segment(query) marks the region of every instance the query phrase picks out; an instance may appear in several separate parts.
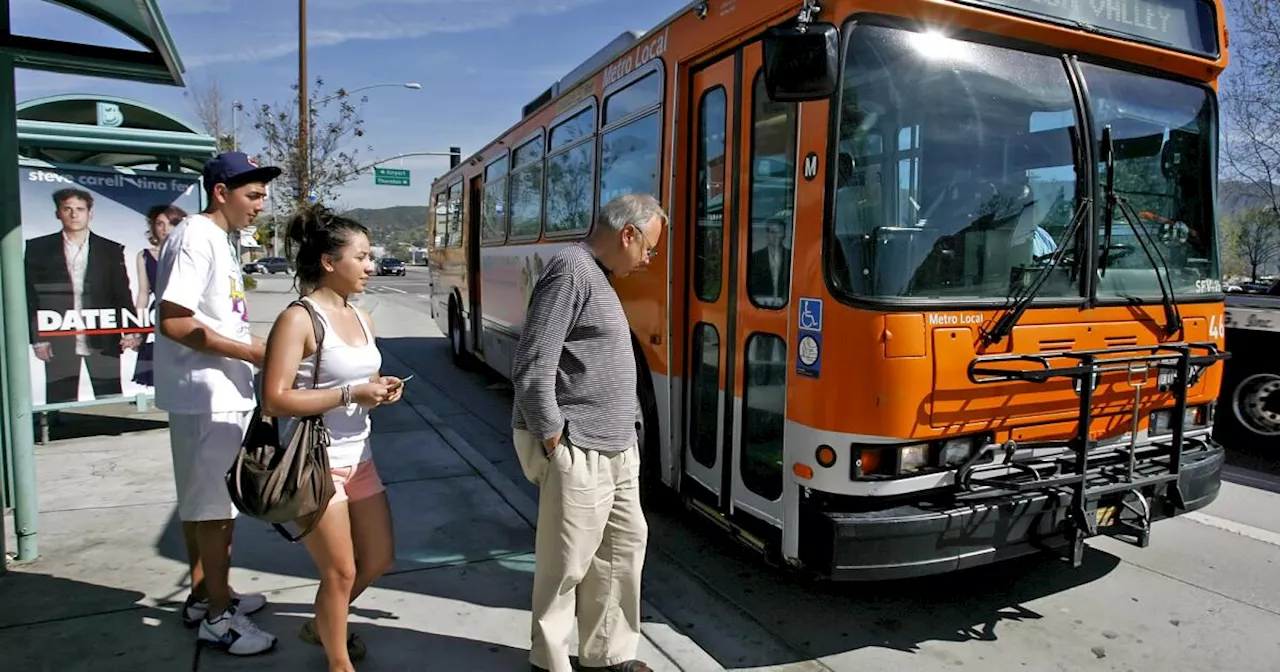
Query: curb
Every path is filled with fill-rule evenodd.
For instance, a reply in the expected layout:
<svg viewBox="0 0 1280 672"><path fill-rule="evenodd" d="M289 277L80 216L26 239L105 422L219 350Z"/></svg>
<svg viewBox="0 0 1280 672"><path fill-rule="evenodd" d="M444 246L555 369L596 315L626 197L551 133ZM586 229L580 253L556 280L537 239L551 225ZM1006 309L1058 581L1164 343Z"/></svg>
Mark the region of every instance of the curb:
<svg viewBox="0 0 1280 672"><path fill-rule="evenodd" d="M430 407L412 403L411 408L423 418L498 494L530 527L537 528L537 503L521 490L519 486L498 469ZM651 617L642 625L642 635L678 669L684 672L698 672L724 669L718 663L689 637L679 630L672 621L647 600L642 598L642 611Z"/></svg>

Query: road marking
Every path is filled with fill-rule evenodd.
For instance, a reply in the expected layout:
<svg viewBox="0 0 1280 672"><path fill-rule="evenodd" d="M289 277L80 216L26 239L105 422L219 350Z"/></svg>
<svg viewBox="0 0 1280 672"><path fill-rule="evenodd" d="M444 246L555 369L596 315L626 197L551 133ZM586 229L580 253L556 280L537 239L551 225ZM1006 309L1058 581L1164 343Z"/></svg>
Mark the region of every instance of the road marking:
<svg viewBox="0 0 1280 672"><path fill-rule="evenodd" d="M398 293L402 294L406 294L407 292L401 289L389 286L379 286L379 289Z"/></svg>
<svg viewBox="0 0 1280 672"><path fill-rule="evenodd" d="M1280 533L1262 529L1200 512L1191 512L1183 515L1182 517L1201 524L1244 536L1275 546L1280 547Z"/></svg>
<svg viewBox="0 0 1280 672"><path fill-rule="evenodd" d="M426 299L430 299L431 297L430 295L422 294L416 294L417 298Z"/></svg>

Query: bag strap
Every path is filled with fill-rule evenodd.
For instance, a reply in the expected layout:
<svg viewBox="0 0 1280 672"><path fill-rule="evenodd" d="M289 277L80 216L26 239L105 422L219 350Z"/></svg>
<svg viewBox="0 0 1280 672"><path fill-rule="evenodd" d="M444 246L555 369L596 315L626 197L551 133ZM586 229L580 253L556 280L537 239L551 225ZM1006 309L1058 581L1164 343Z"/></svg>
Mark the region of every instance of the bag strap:
<svg viewBox="0 0 1280 672"><path fill-rule="evenodd" d="M317 345L317 348L314 354L314 360L315 364L311 384L312 389L316 388L317 383L319 378L322 346L325 335L325 329L322 321L314 308L309 301L302 299L298 299L289 306L300 305L307 311L311 319Z"/></svg>
<svg viewBox="0 0 1280 672"><path fill-rule="evenodd" d="M324 325L317 312L310 302L300 298L289 305L300 305L307 311L311 319L317 345L314 355L315 364L311 384L312 389L316 388L319 377L321 361L321 354L325 331ZM297 542L315 530L323 514L317 514L312 517L310 524L297 535L293 536L283 524L272 523L273 528L284 538L291 543ZM293 455L289 453L284 456L284 462L292 462ZM294 445L290 450L298 448Z"/></svg>

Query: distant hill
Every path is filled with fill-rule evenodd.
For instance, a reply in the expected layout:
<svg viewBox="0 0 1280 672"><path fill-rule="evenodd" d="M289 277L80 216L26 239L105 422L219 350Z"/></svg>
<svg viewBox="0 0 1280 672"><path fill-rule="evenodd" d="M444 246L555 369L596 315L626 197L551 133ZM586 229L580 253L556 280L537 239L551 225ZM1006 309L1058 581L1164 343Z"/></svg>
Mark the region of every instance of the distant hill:
<svg viewBox="0 0 1280 672"><path fill-rule="evenodd" d="M372 238L371 243L376 246L380 245L389 248L401 243L410 245L425 246L427 241L427 224L428 206L395 206L386 208L372 209L359 208L343 212L344 216L354 219L369 228Z"/></svg>
<svg viewBox="0 0 1280 672"><path fill-rule="evenodd" d="M1218 217L1232 217L1249 208L1264 205L1266 201L1250 183L1231 181L1224 181L1219 182L1218 207Z"/></svg>

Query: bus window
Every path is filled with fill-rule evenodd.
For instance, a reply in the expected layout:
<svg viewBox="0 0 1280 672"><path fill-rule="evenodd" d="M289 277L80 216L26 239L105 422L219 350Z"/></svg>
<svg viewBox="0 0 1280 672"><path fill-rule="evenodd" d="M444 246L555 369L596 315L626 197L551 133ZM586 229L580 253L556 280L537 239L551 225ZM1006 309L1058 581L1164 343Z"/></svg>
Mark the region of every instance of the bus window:
<svg viewBox="0 0 1280 672"><path fill-rule="evenodd" d="M661 136L660 115L656 112L602 134L601 153L601 166L599 203L604 204L617 197L629 193L638 192L658 197L659 181L659 147Z"/></svg>
<svg viewBox="0 0 1280 672"><path fill-rule="evenodd" d="M694 288L698 299L709 302L718 300L722 287L723 225L723 212L726 169L726 95L724 89L718 87L707 92L703 97L698 124L698 144L696 225L694 243Z"/></svg>
<svg viewBox="0 0 1280 672"><path fill-rule="evenodd" d="M461 247L463 240L462 217L462 183L459 182L450 187L448 194L448 247Z"/></svg>
<svg viewBox="0 0 1280 672"><path fill-rule="evenodd" d="M743 483L751 491L769 501L777 500L782 495L783 479L783 443L785 424L787 349L783 340L776 335L759 333L751 336L746 345L748 356L746 366L742 424L742 455L740 467Z"/></svg>
<svg viewBox="0 0 1280 672"><path fill-rule="evenodd" d="M506 190L507 158L504 157L488 165L485 171L485 185L483 191L482 218L482 232L481 239L483 243L503 243L506 237Z"/></svg>
<svg viewBox="0 0 1280 672"><path fill-rule="evenodd" d="M513 154L513 169L511 175L511 185L510 208L511 216L509 240L529 240L536 239L540 233L542 221L543 153L543 138L540 134L536 139L528 142L515 150Z"/></svg>
<svg viewBox="0 0 1280 672"><path fill-rule="evenodd" d="M433 209L432 225L433 229L433 248L440 249L447 246L447 231L448 221L447 216L448 210L446 202L446 194L442 192L435 196L435 205Z"/></svg>
<svg viewBox="0 0 1280 672"><path fill-rule="evenodd" d="M547 159L546 200L546 230L549 234L583 232L590 228L592 215L593 197L595 144L594 140L595 108L590 107L551 130L551 156Z"/></svg>
<svg viewBox="0 0 1280 672"><path fill-rule="evenodd" d="M1148 242L1169 267L1175 294L1201 294L1206 280L1220 280L1211 198L1213 143L1217 133L1210 90L1196 86L1084 63L1079 66L1089 89L1096 131L1094 141L1100 143L1102 127L1110 125L1115 152L1115 186L1117 195L1129 201ZM1156 272L1125 217L1118 210L1112 214L1112 246L1098 282L1099 298L1159 297L1161 293ZM1105 203L1100 203L1099 242L1106 222ZM1099 184L1106 185L1106 167L1101 161L1097 169Z"/></svg>
<svg viewBox="0 0 1280 672"><path fill-rule="evenodd" d="M1076 207L1078 176L1074 161L1078 135L1071 88L1063 63L1057 58L880 26L859 26L849 43L840 105L838 142L840 165L852 168L838 172L834 219L826 240L826 265L833 287L848 296L1005 300L1062 244ZM1078 296L1070 264L1061 264L1039 292L1042 297Z"/></svg>
<svg viewBox="0 0 1280 672"><path fill-rule="evenodd" d="M607 126L625 119L650 107L657 105L661 99L661 79L658 72L654 71L613 94L605 100L603 120L602 126Z"/></svg>
<svg viewBox="0 0 1280 672"><path fill-rule="evenodd" d="M693 334L692 378L691 383L692 392L690 426L690 451L695 460L707 468L714 468L717 462L720 388L720 352L719 335L714 325L701 323L695 326Z"/></svg>
<svg viewBox="0 0 1280 672"><path fill-rule="evenodd" d="M796 104L774 102L768 97L762 70L757 76L753 94L750 220L747 278L748 292L753 303L760 307L778 309L784 307L788 301L791 272L791 252L797 145Z"/></svg>

